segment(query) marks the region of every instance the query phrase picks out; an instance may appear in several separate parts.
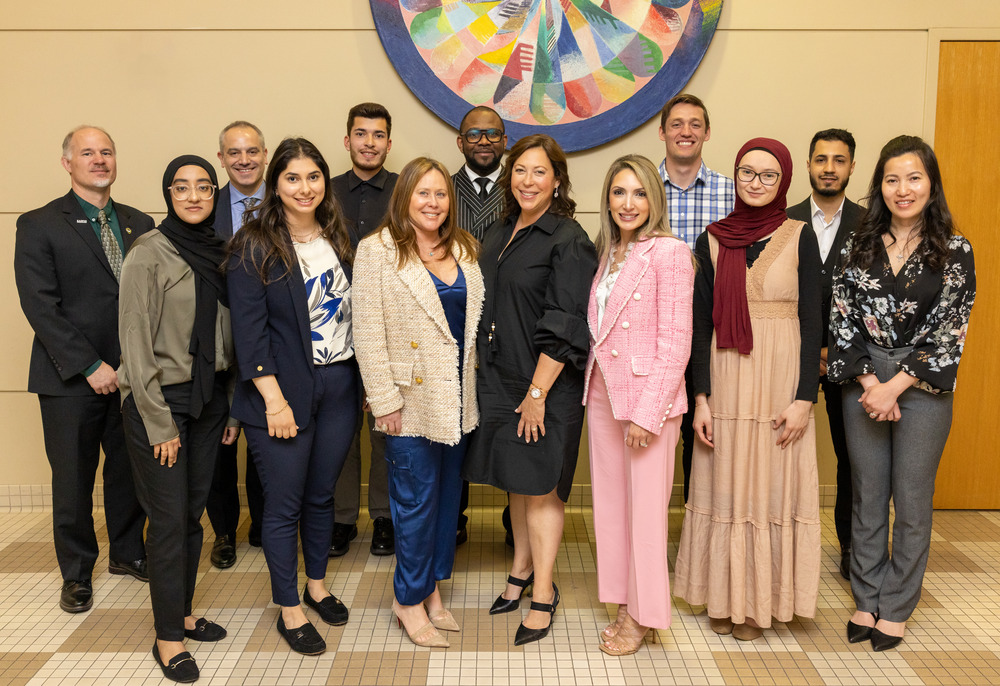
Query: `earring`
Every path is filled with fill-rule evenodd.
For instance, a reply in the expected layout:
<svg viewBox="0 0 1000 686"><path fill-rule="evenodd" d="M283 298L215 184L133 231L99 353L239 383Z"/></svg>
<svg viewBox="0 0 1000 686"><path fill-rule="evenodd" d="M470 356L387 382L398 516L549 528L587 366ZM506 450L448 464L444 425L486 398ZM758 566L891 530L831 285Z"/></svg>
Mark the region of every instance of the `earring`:
<svg viewBox="0 0 1000 686"><path fill-rule="evenodd" d="M559 195L558 188L557 186L554 191L554 197L557 198L558 198Z"/></svg>

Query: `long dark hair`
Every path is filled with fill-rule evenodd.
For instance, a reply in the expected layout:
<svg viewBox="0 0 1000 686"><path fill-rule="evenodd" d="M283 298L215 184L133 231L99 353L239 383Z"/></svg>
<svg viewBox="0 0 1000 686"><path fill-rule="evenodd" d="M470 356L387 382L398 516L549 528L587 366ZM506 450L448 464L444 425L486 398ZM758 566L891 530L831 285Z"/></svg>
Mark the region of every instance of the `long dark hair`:
<svg viewBox="0 0 1000 686"><path fill-rule="evenodd" d="M435 248L440 247L451 255L453 245L457 243L463 256L470 261L475 261L478 257L478 243L473 236L458 226L456 219L457 208L454 188L450 175L445 167L438 161L425 157L419 157L407 163L399 174L390 201L385 223L394 242L397 252L397 269L401 269L409 260L419 261L419 254L416 243L415 229L409 215L411 199L420 180L431 171L438 171L444 179L448 194L449 208L446 219L438 229L439 243Z"/></svg>
<svg viewBox="0 0 1000 686"><path fill-rule="evenodd" d="M278 180L293 159L308 159L316 164L324 178L325 194L316 211L316 218L321 228L321 236L330 242L342 263L352 264L354 253L340 209L333 192L328 165L316 146L306 139L300 137L283 139L275 151L267 171L265 196L257 211L257 216L236 233L230 245L231 253L242 255L243 260L249 259L265 284L270 283L269 272L279 261L285 269L275 280L283 278L291 271L295 258L286 221L284 207L277 191Z"/></svg>
<svg viewBox="0 0 1000 686"><path fill-rule="evenodd" d="M866 269L870 267L884 248L883 235L890 231L892 215L882 195L882 183L887 162L891 159L911 153L919 158L925 169L931 185L930 196L920 219L920 242L915 250L921 253L926 264L934 271L941 271L949 255L948 245L951 237L957 232L945 196L939 166L933 149L918 136L902 135L891 140L882 148L865 201L868 208L861 225L854 236L853 247L847 259L846 266Z"/></svg>
<svg viewBox="0 0 1000 686"><path fill-rule="evenodd" d="M573 218L576 204L571 197L572 187L568 173L567 157L557 142L550 136L543 134L532 134L519 139L510 150L500 178L498 182L504 190L504 218L510 218L520 212L520 207L513 194L511 187L512 168L521 156L528 150L534 148L542 148L554 170L555 178L559 180L558 195L554 197L547 211L554 214Z"/></svg>

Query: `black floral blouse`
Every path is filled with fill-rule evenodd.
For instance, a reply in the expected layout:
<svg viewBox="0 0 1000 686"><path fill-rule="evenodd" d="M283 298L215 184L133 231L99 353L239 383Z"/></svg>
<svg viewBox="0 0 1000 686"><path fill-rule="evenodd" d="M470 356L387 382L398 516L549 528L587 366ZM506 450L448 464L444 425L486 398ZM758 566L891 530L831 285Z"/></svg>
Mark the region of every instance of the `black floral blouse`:
<svg viewBox="0 0 1000 686"><path fill-rule="evenodd" d="M885 249L868 270L855 267L845 269L839 264L834 274L828 376L831 381L846 383L863 374L875 372L866 345L872 343L884 348L913 347L913 351L901 361L901 370L918 379L916 386L931 393L954 392L958 365L964 346L969 319L975 296L976 279L972 247L963 236L953 236L948 244L950 254L941 273L933 271L921 259L921 250L914 251L898 274L894 275ZM841 261L845 260L854 240L849 240L841 254Z"/></svg>

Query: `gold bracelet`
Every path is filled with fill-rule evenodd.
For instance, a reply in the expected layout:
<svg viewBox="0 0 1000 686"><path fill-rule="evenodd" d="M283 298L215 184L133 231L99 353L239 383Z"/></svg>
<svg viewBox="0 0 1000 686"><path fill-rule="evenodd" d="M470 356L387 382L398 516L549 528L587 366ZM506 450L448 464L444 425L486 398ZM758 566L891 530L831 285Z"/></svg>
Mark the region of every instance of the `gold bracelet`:
<svg viewBox="0 0 1000 686"><path fill-rule="evenodd" d="M265 409L265 416L275 416L281 413L289 407L289 402L286 400L285 404L278 410L274 412L267 412Z"/></svg>

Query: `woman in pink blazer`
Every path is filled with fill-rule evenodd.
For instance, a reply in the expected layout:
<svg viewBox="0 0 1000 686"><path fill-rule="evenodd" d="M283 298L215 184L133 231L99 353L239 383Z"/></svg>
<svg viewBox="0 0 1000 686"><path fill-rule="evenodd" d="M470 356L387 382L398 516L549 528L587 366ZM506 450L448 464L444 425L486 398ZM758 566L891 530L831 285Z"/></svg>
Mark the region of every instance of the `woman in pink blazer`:
<svg viewBox="0 0 1000 686"><path fill-rule="evenodd" d="M584 399L587 408L600 602L619 604L617 619L602 632L600 649L613 656L636 653L649 629L668 628L671 616L667 553L668 545L667 516L674 471L674 453L686 404L684 371L688 361L692 336L693 260L689 248L670 233L664 189L655 166L644 157L630 154L615 161L607 174L602 195L600 232L596 243L601 262L591 289L588 316L591 339Z"/></svg>

